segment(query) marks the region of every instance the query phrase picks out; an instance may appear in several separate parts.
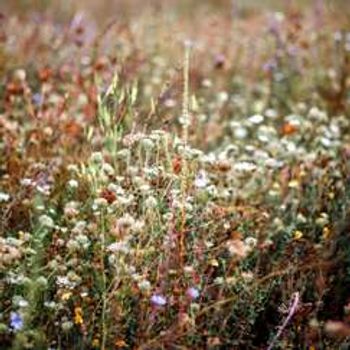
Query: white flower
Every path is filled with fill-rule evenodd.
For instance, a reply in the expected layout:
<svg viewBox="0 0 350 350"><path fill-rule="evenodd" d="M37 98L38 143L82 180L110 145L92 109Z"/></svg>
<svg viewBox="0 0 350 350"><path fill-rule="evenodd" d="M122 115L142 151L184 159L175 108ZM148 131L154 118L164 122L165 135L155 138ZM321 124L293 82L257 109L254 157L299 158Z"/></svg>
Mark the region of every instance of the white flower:
<svg viewBox="0 0 350 350"><path fill-rule="evenodd" d="M213 282L214 282L214 284L218 285L222 285L224 282L225 281L223 277L216 277Z"/></svg>
<svg viewBox="0 0 350 350"><path fill-rule="evenodd" d="M79 173L79 169L77 165L75 164L69 164L67 168L68 171L72 173Z"/></svg>
<svg viewBox="0 0 350 350"><path fill-rule="evenodd" d="M78 235L78 234L82 234L85 229L87 225L87 222L83 220L77 222L72 230L72 233Z"/></svg>
<svg viewBox="0 0 350 350"><path fill-rule="evenodd" d="M154 129L156 130L152 130L151 133L150 138L154 140L159 140L163 138L168 136L167 132L163 130L159 129Z"/></svg>
<svg viewBox="0 0 350 350"><path fill-rule="evenodd" d="M268 109L265 111L265 115L268 119L269 118L273 119L277 117L278 115L277 111L273 109Z"/></svg>
<svg viewBox="0 0 350 350"><path fill-rule="evenodd" d="M230 255L230 256L241 259L245 258L247 256L249 248L248 250L247 246L240 240L236 239L232 240L229 240L226 244L227 250Z"/></svg>
<svg viewBox="0 0 350 350"><path fill-rule="evenodd" d="M100 164L103 162L103 156L101 152L94 152L91 156L91 161L95 163Z"/></svg>
<svg viewBox="0 0 350 350"><path fill-rule="evenodd" d="M202 81L202 85L203 87L208 88L212 87L212 81L209 79L203 79Z"/></svg>
<svg viewBox="0 0 350 350"><path fill-rule="evenodd" d="M33 181L29 178L23 178L22 180L21 178L20 184L25 187L27 187L33 185Z"/></svg>
<svg viewBox="0 0 350 350"><path fill-rule="evenodd" d="M205 171L204 170L200 170L197 175L194 181L194 183L195 187L199 188L203 188L207 186L209 184L209 180Z"/></svg>
<svg viewBox="0 0 350 350"><path fill-rule="evenodd" d="M265 162L265 166L273 168L280 168L284 165L283 161L278 160L273 158L267 158Z"/></svg>
<svg viewBox="0 0 350 350"><path fill-rule="evenodd" d="M64 321L61 325L62 330L66 332L70 330L74 325L72 321Z"/></svg>
<svg viewBox="0 0 350 350"><path fill-rule="evenodd" d="M108 163L103 163L102 168L102 169L106 174L110 176L114 175L115 171L113 167Z"/></svg>
<svg viewBox="0 0 350 350"><path fill-rule="evenodd" d="M187 265L185 266L184 267L184 272L187 274L191 274L195 271L194 270L193 266Z"/></svg>
<svg viewBox="0 0 350 350"><path fill-rule="evenodd" d="M90 240L89 239L86 235L80 234L75 238L76 242L78 242L80 244L81 248L86 249L88 248L90 244Z"/></svg>
<svg viewBox="0 0 350 350"><path fill-rule="evenodd" d="M76 240L72 239L70 239L66 244L67 248L70 253L75 252L80 250L80 246L78 242Z"/></svg>
<svg viewBox="0 0 350 350"><path fill-rule="evenodd" d="M117 152L117 157L120 159L126 159L130 157L130 153L131 153L129 149L124 148Z"/></svg>
<svg viewBox="0 0 350 350"><path fill-rule="evenodd" d="M10 198L10 195L6 193L0 192L0 202L8 202Z"/></svg>
<svg viewBox="0 0 350 350"><path fill-rule="evenodd" d="M222 91L218 93L217 98L219 102L223 103L227 102L229 98L229 94L226 91Z"/></svg>
<svg viewBox="0 0 350 350"><path fill-rule="evenodd" d="M191 122L189 116L183 116L185 115L179 117L179 122L182 126L186 127L190 126Z"/></svg>
<svg viewBox="0 0 350 350"><path fill-rule="evenodd" d="M44 185L37 185L36 187L37 191L45 195L49 195L50 193L50 185L46 184Z"/></svg>
<svg viewBox="0 0 350 350"><path fill-rule="evenodd" d="M135 223L135 219L129 214L127 213L122 216L122 217L117 220L116 225L120 228L130 228Z"/></svg>
<svg viewBox="0 0 350 350"><path fill-rule="evenodd" d="M196 159L202 156L203 155L203 151L199 150L195 148L190 148L189 151L190 158L194 158Z"/></svg>
<svg viewBox="0 0 350 350"><path fill-rule="evenodd" d="M250 162L244 161L242 161L235 164L234 165L234 169L239 172L250 172L256 170L256 168L257 168L255 164Z"/></svg>
<svg viewBox="0 0 350 350"><path fill-rule="evenodd" d="M264 116L263 116L259 114L256 114L254 115L249 118L248 119L249 122L253 124L259 124L263 122L264 120Z"/></svg>
<svg viewBox="0 0 350 350"><path fill-rule="evenodd" d="M103 207L109 206L108 205L108 201L104 198L99 198L95 199L92 205L92 209L95 211Z"/></svg>
<svg viewBox="0 0 350 350"><path fill-rule="evenodd" d="M147 291L151 289L151 283L147 280L143 280L139 282L138 285L139 289L143 291Z"/></svg>
<svg viewBox="0 0 350 350"><path fill-rule="evenodd" d="M22 244L22 241L13 237L7 237L5 241L6 241L7 244L11 246L18 247Z"/></svg>
<svg viewBox="0 0 350 350"><path fill-rule="evenodd" d="M55 308L57 304L53 301L45 301L44 304L44 306L50 309L54 309Z"/></svg>
<svg viewBox="0 0 350 350"><path fill-rule="evenodd" d="M72 201L66 204L64 208L64 213L66 216L73 217L77 215L78 213L78 209L77 211L78 206L78 202Z"/></svg>
<svg viewBox="0 0 350 350"><path fill-rule="evenodd" d="M52 218L46 215L41 215L39 218L39 222L41 226L48 228L50 228L54 227L54 222Z"/></svg>
<svg viewBox="0 0 350 350"><path fill-rule="evenodd" d="M332 146L332 142L329 138L325 137L322 137L320 140L321 144L326 148L328 148Z"/></svg>
<svg viewBox="0 0 350 350"><path fill-rule="evenodd" d="M235 138L240 139L244 139L246 138L248 134L248 130L246 128L242 127L238 127L234 129L234 134Z"/></svg>
<svg viewBox="0 0 350 350"><path fill-rule="evenodd" d="M15 295L13 298L13 304L21 308L24 308L28 306L29 305L28 301L23 298L23 297L19 295Z"/></svg>
<svg viewBox="0 0 350 350"><path fill-rule="evenodd" d="M218 190L216 186L214 185L209 185L211 186L207 186L206 189L207 193L212 196L215 197L218 195Z"/></svg>
<svg viewBox="0 0 350 350"><path fill-rule="evenodd" d="M241 277L247 282L249 282L253 280L254 276L252 272L250 271L246 271L248 272L243 272L241 273Z"/></svg>
<svg viewBox="0 0 350 350"><path fill-rule="evenodd" d="M279 22L280 22L284 21L285 17L284 13L279 11L278 11L274 13L274 19Z"/></svg>
<svg viewBox="0 0 350 350"><path fill-rule="evenodd" d="M115 242L111 244L107 247L107 250L113 253L121 252L124 253L128 253L129 251L129 247L126 242L121 241L119 242Z"/></svg>
<svg viewBox="0 0 350 350"><path fill-rule="evenodd" d="M143 183L144 184L140 184L138 188L139 189L141 193L145 194L150 191L151 187L149 184Z"/></svg>
<svg viewBox="0 0 350 350"><path fill-rule="evenodd" d="M122 197L118 197L118 203L123 206L127 206L133 203L135 199L135 198L131 193L130 195L126 197L120 196Z"/></svg>
<svg viewBox="0 0 350 350"><path fill-rule="evenodd" d="M169 98L164 101L164 105L168 108L172 108L176 106L176 100Z"/></svg>
<svg viewBox="0 0 350 350"><path fill-rule="evenodd" d="M319 217L315 220L316 225L321 226L321 227L327 225L329 222L329 217L327 213L323 212L324 213L321 213Z"/></svg>
<svg viewBox="0 0 350 350"><path fill-rule="evenodd" d="M149 209L154 209L157 205L157 201L155 197L151 196L149 196L145 201L144 203L146 208Z"/></svg>
<svg viewBox="0 0 350 350"><path fill-rule="evenodd" d="M107 187L108 190L113 192L118 195L124 195L125 193L124 189L120 186L114 183L110 183Z"/></svg>
<svg viewBox="0 0 350 350"><path fill-rule="evenodd" d="M22 82L26 80L26 71L23 69L17 69L14 73L15 78Z"/></svg>
<svg viewBox="0 0 350 350"><path fill-rule="evenodd" d="M79 184L77 180L73 179L72 179L68 181L68 187L72 189L74 189L78 188Z"/></svg>
<svg viewBox="0 0 350 350"><path fill-rule="evenodd" d="M61 287L68 286L71 284L71 283L67 276L57 276L56 280L56 284Z"/></svg>
<svg viewBox="0 0 350 350"><path fill-rule="evenodd" d="M245 245L251 249L255 248L257 244L257 239L253 237L250 236L248 237L244 240Z"/></svg>
<svg viewBox="0 0 350 350"><path fill-rule="evenodd" d="M323 122L327 121L328 117L326 112L322 111L316 107L312 107L309 112L309 117L314 120L318 121Z"/></svg>
<svg viewBox="0 0 350 350"><path fill-rule="evenodd" d="M136 142L140 141L145 136L143 133L139 132L137 133L131 133L124 136L123 140L123 144L125 147L129 147L133 146Z"/></svg>
<svg viewBox="0 0 350 350"><path fill-rule="evenodd" d="M143 138L140 142L140 143L145 150L148 151L152 150L154 147L154 143L151 139L146 137L147 138Z"/></svg>
<svg viewBox="0 0 350 350"><path fill-rule="evenodd" d="M342 32L338 31L336 31L335 33L334 31L333 37L335 41L341 41L343 37L343 36Z"/></svg>

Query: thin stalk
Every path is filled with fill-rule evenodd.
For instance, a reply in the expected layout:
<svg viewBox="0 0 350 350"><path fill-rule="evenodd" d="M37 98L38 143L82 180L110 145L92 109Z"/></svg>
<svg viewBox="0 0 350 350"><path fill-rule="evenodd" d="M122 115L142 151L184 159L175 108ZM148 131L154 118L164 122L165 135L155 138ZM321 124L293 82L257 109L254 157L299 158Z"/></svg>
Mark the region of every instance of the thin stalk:
<svg viewBox="0 0 350 350"><path fill-rule="evenodd" d="M104 214L102 214L101 217L101 244L102 246L101 251L101 255L102 277L103 288L102 297L102 310L101 315L102 331L101 350L105 350L106 348L107 329L106 328L106 316L107 300L107 296L106 289L107 281L105 271L104 257L105 241L105 225Z"/></svg>
<svg viewBox="0 0 350 350"><path fill-rule="evenodd" d="M185 44L184 64L183 75L183 90L182 117L184 122L183 123L183 141L185 145L187 144L188 140L188 135L189 117L190 119L189 110L189 74L190 56L190 52L191 48L189 44Z"/></svg>
<svg viewBox="0 0 350 350"><path fill-rule="evenodd" d="M187 147L188 139L188 129L190 121L189 108L189 75L190 53L191 48L189 43L185 43L184 63L183 76L183 93L182 116L183 121L182 126L182 135L184 147ZM181 227L179 247L180 252L180 265L183 266L184 254L184 240L186 216L185 206L187 187L187 182L188 166L186 158L186 154L182 161L182 177L181 186L182 198L181 221Z"/></svg>
<svg viewBox="0 0 350 350"><path fill-rule="evenodd" d="M297 293L294 293L292 302L290 307L289 312L286 318L281 326L278 331L274 338L267 349L268 350L272 350L274 347L277 341L280 337L295 313L299 304L299 298L300 300L299 292L295 292Z"/></svg>

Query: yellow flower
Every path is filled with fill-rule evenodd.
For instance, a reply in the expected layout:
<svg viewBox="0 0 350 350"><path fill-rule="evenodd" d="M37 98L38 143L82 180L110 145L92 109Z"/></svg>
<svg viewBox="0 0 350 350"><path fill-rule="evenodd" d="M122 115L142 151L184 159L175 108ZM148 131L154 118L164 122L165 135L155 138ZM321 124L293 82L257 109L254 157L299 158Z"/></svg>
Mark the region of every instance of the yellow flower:
<svg viewBox="0 0 350 350"><path fill-rule="evenodd" d="M61 297L62 300L65 301L69 300L72 294L72 292L68 291L69 292L64 292Z"/></svg>
<svg viewBox="0 0 350 350"><path fill-rule="evenodd" d="M328 240L329 239L331 235L331 231L328 226L325 226L323 229L322 236L324 240Z"/></svg>
<svg viewBox="0 0 350 350"><path fill-rule="evenodd" d="M294 240L299 240L303 237L303 233L299 230L296 230L294 233Z"/></svg>
<svg viewBox="0 0 350 350"><path fill-rule="evenodd" d="M74 323L78 325L79 325L83 324L82 309L81 307L75 307L74 312Z"/></svg>
<svg viewBox="0 0 350 350"><path fill-rule="evenodd" d="M292 180L288 183L288 187L291 188L298 188L299 186L299 182L296 180Z"/></svg>
<svg viewBox="0 0 350 350"><path fill-rule="evenodd" d="M99 347L100 343L99 339L98 338L94 338L92 342L92 347L97 348Z"/></svg>
<svg viewBox="0 0 350 350"><path fill-rule="evenodd" d="M218 267L219 266L219 262L215 259L211 259L209 263L211 265L209 266Z"/></svg>

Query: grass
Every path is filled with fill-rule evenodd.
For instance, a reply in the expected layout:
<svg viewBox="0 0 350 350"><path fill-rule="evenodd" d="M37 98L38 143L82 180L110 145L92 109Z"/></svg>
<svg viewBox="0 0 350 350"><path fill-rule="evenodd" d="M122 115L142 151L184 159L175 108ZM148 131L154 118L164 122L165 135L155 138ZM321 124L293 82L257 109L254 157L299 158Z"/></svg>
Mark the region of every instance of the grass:
<svg viewBox="0 0 350 350"><path fill-rule="evenodd" d="M148 5L132 2L105 5L74 3L69 10L60 2L31 2L5 3L0 22L0 58L2 75L0 89L0 349L344 349L349 342L349 252L350 204L349 171L350 146L349 127L350 46L348 4L322 1L299 4L207 2L152 2Z"/></svg>

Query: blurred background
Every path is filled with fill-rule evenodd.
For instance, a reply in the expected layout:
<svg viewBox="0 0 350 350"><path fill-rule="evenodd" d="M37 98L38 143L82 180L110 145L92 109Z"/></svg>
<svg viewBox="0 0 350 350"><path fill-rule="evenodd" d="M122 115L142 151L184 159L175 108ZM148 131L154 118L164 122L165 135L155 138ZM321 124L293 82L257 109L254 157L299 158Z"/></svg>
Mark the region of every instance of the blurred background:
<svg viewBox="0 0 350 350"><path fill-rule="evenodd" d="M253 96L254 86L264 79L271 81L276 59L279 63L281 72L289 79L288 96L295 94L295 100L303 99L314 84L303 71L312 68L314 78L319 80L319 85L323 87L329 83L331 92L325 92L330 102L334 100L334 87L339 86L326 76L331 68L338 67L331 75L338 77L347 64L346 51L339 60L339 37L348 38L350 30L350 0L100 0L0 0L0 73L25 67L30 73L47 66L59 70L63 67L79 71L88 67L91 63L103 72L103 79L107 82L110 78L109 74L117 69L126 81L135 79L139 80L156 72L156 76L150 95L163 95L165 90L174 100L180 100L182 86L180 73L183 56L183 41L191 40L195 47L191 56L191 81L194 89L199 87L203 78L210 78L218 90L227 90L228 76L241 76ZM278 85L277 92L284 90Z"/></svg>
<svg viewBox="0 0 350 350"><path fill-rule="evenodd" d="M246 16L250 14L266 10L282 11L286 8L291 7L307 9L308 8L318 8L324 11L338 13L342 18L350 15L350 0L101 0L101 1L89 0L2 0L0 6L3 11L24 15L35 12L39 12L49 14L59 19L63 20L70 16L78 11L85 11L93 15L93 17L99 21L103 21L113 16L137 16L146 11L164 10L191 17L196 16L196 11L204 9L212 11L216 11L233 16Z"/></svg>

